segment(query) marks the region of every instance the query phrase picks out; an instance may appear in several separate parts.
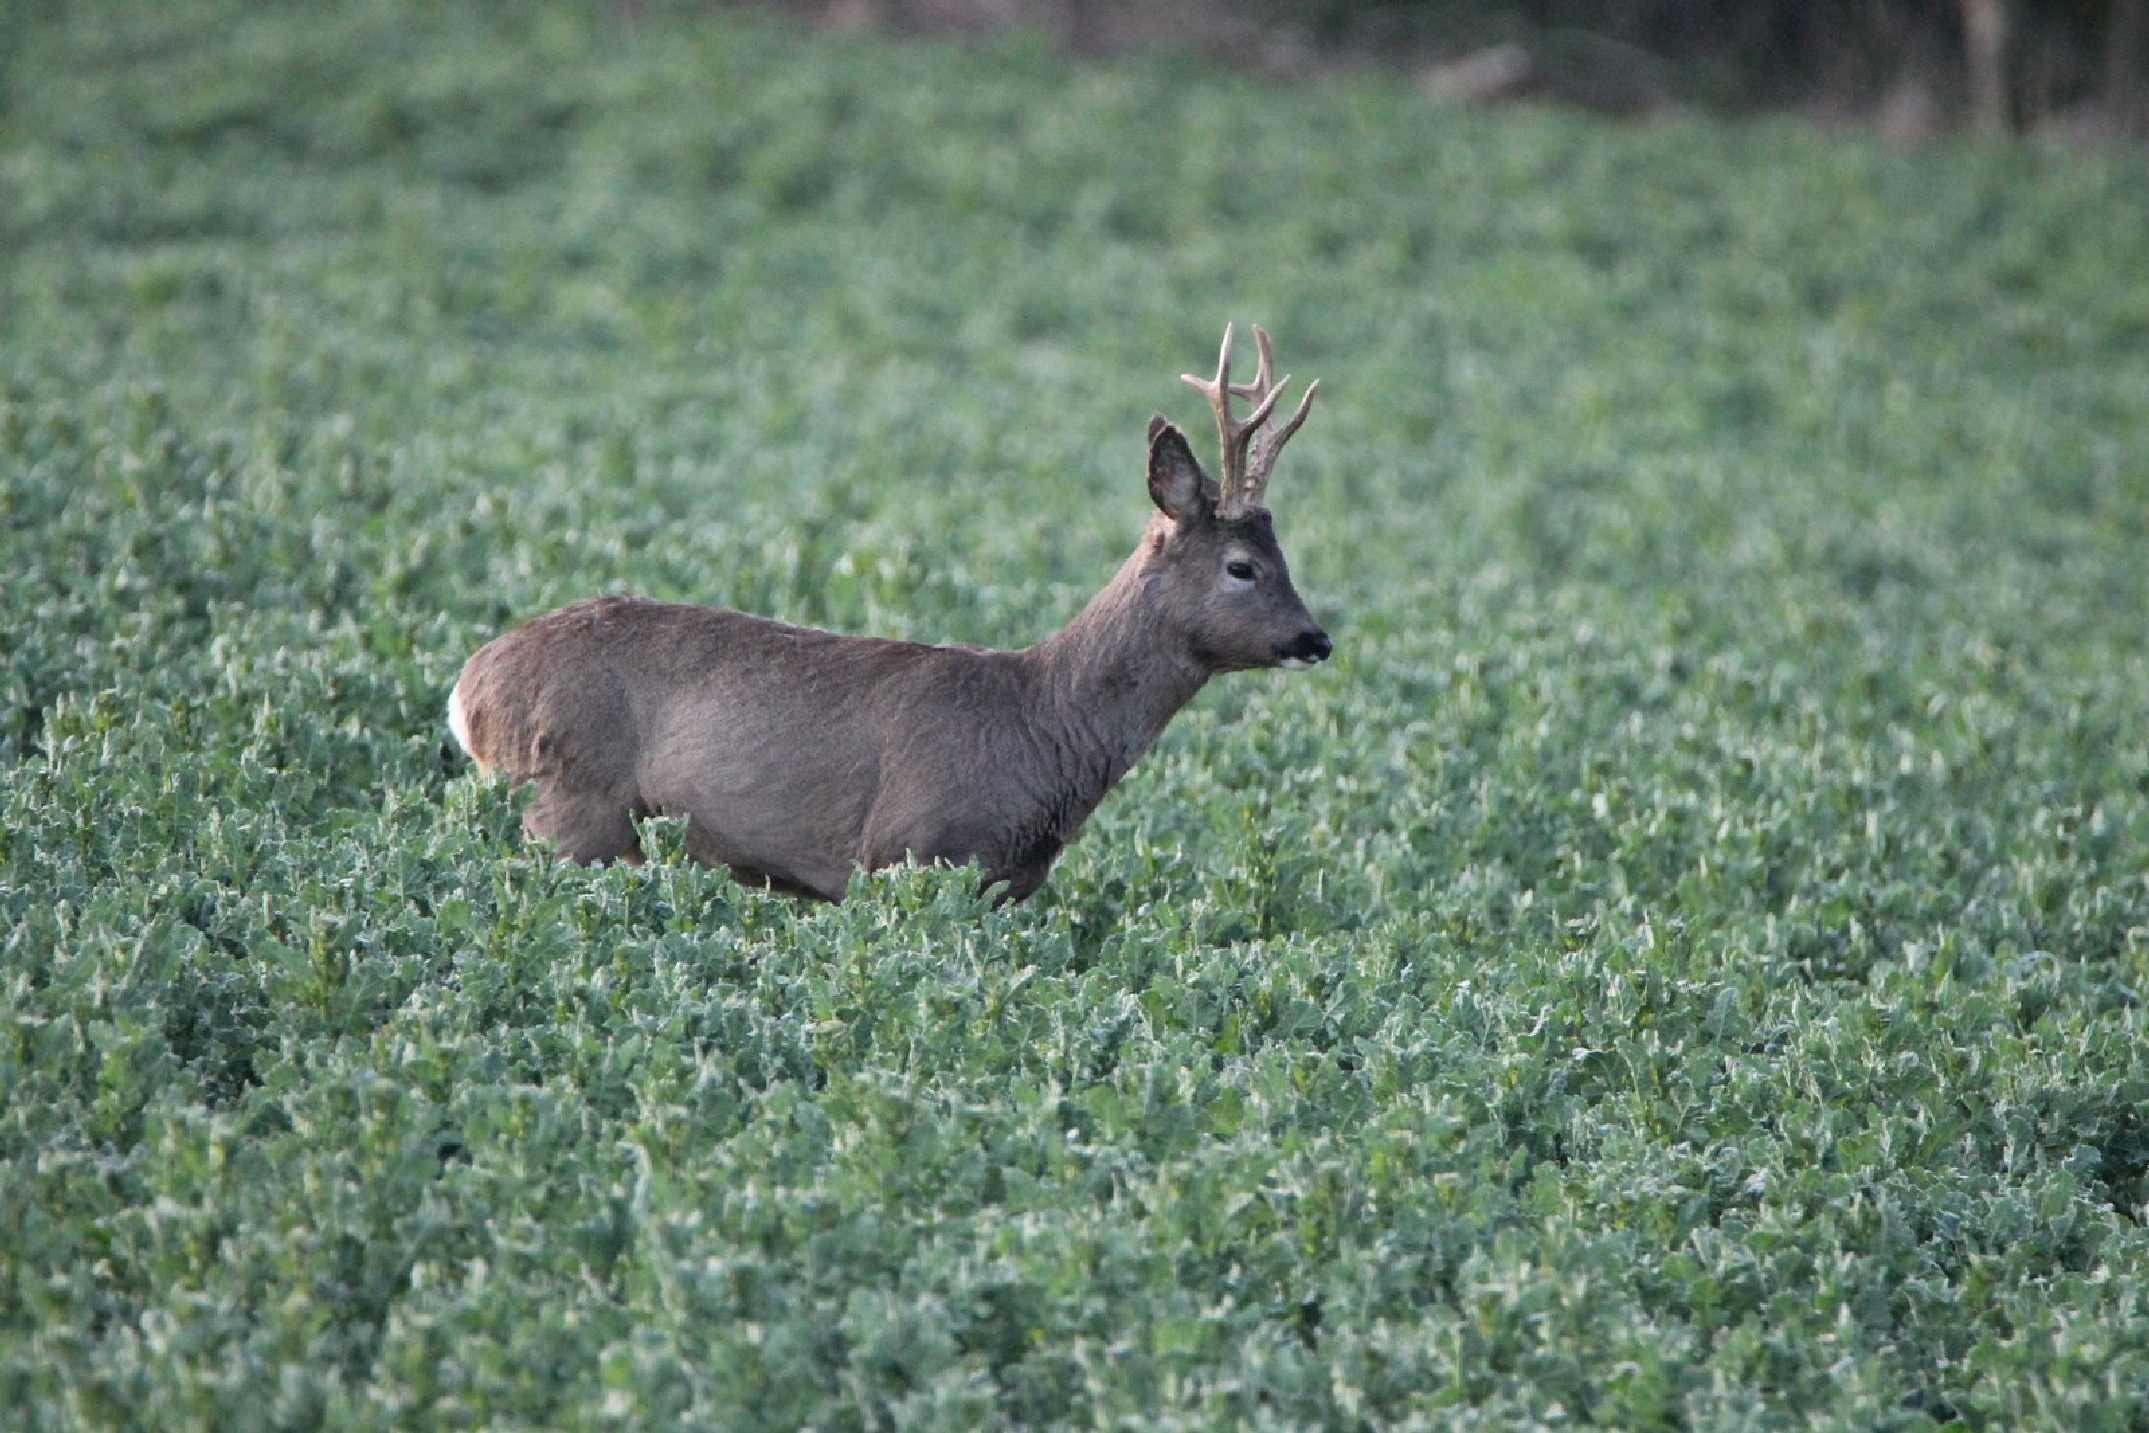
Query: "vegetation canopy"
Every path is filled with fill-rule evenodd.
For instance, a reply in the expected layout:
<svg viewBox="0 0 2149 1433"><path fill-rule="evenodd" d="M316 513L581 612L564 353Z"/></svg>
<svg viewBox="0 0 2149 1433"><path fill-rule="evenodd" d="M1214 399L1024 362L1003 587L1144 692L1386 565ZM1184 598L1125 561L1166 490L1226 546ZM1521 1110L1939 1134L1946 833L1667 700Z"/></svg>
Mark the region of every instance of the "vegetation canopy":
<svg viewBox="0 0 2149 1433"><path fill-rule="evenodd" d="M26 1427L1386 1427L1588 1419L1618 1427L2139 1427L2149 1388L2149 659L2149 239L2139 158L1965 146L1909 155L1783 125L1606 127L1566 115L1444 112L1385 78L1284 90L1160 57L1080 68L1019 39L971 49L805 34L747 17L586 6L174 4L19 7L0 94L0 1404ZM685 861L677 826L646 826L644 867L581 870L522 845L514 796L473 779L441 721L448 681L475 646L519 617L625 589L892 637L1021 646L1068 619L1141 530L1145 419L1206 420L1188 388L1227 318L1266 324L1323 394L1278 489L1300 588L1337 648L1318 677L1245 676L1205 691L1105 805L1030 903L992 910L967 872L897 870L806 908Z"/></svg>

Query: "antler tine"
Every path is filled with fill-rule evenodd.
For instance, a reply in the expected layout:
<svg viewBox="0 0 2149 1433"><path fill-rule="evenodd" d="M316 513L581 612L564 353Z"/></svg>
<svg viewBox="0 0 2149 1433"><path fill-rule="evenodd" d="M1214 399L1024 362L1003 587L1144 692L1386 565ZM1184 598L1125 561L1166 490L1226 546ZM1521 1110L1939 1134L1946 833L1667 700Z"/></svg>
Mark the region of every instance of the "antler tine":
<svg viewBox="0 0 2149 1433"><path fill-rule="evenodd" d="M1230 398L1234 387L1230 381L1230 364L1235 326L1227 322L1220 347L1216 373L1214 379L1205 379L1193 374L1182 373L1181 380L1203 394L1209 400L1218 430L1220 454L1219 490L1221 507L1233 505L1243 481L1244 466L1250 430L1235 423L1231 414Z"/></svg>
<svg viewBox="0 0 2149 1433"><path fill-rule="evenodd" d="M1277 400L1291 379L1289 373L1272 385L1273 352L1269 334L1259 325L1254 325L1258 354L1257 374L1252 385L1230 384L1230 391L1237 396L1258 400L1254 412L1249 415L1246 425L1249 430L1258 432L1269 417Z"/></svg>
<svg viewBox="0 0 2149 1433"><path fill-rule="evenodd" d="M1319 386L1319 380L1310 382L1291 418L1280 429L1270 430L1265 426L1269 412L1291 380L1287 374L1270 389L1259 413L1249 424L1254 430L1252 447L1243 471L1242 484L1243 501L1250 507L1261 504L1280 451L1306 419ZM1255 332L1259 354L1259 364L1254 386L1256 390L1267 387L1273 370L1273 349L1267 332L1257 324Z"/></svg>
<svg viewBox="0 0 2149 1433"><path fill-rule="evenodd" d="M1259 502L1264 495L1268 480L1283 447L1305 421L1319 387L1319 379L1310 382L1292 416L1281 428L1261 431L1257 436L1247 469L1247 478L1252 501ZM1280 393L1283 386L1280 382L1276 391Z"/></svg>
<svg viewBox="0 0 2149 1433"><path fill-rule="evenodd" d="M1266 394L1271 385L1273 366L1273 352L1270 338L1264 328L1257 324L1253 328L1257 344L1258 360L1257 374L1252 384L1231 384L1230 388L1234 395L1245 398L1257 399Z"/></svg>
<svg viewBox="0 0 2149 1433"><path fill-rule="evenodd" d="M1280 430L1271 433L1265 427L1290 379L1289 375L1271 385L1273 353L1268 333L1257 324L1254 328L1259 355L1255 382L1246 386L1230 380L1230 360L1234 328L1227 323L1220 349L1217 372L1213 380L1182 373L1182 380L1207 396L1217 421L1221 459L1219 512L1228 515L1240 514L1260 504L1278 453L1306 417L1317 383L1310 385L1291 420ZM1256 405L1242 424L1231 416L1231 397L1254 399Z"/></svg>

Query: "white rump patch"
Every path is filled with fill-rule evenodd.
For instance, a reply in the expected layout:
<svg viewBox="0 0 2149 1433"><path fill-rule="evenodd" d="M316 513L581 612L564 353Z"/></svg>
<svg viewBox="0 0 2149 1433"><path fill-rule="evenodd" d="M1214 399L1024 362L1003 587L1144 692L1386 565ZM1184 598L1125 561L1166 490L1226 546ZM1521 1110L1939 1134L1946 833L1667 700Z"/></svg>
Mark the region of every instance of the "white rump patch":
<svg viewBox="0 0 2149 1433"><path fill-rule="evenodd" d="M460 696L459 682L451 690L447 708L447 720L451 731L458 743L473 761L477 760L476 753L472 750L469 729Z"/></svg>

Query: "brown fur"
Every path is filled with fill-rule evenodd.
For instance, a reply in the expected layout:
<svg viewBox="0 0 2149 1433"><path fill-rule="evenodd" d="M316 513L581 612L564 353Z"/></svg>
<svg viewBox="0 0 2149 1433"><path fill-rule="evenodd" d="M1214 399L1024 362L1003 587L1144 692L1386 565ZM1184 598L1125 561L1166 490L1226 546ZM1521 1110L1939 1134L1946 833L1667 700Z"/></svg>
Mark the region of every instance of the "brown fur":
<svg viewBox="0 0 2149 1433"><path fill-rule="evenodd" d="M1085 818L1214 672L1320 661L1329 647L1295 591L1265 510L1218 516L1217 493L1176 428L1152 423L1148 482L1158 509L1134 554L1064 630L1019 652L928 645L830 633L721 609L610 596L581 601L534 618L483 646L467 663L454 689L450 722L476 762L537 786L523 824L577 862L641 859L633 820L647 814L685 816L688 853L779 890L837 900L852 872L904 861L978 862L1006 900L1031 894ZM1229 576L1230 563L1252 563L1255 579Z"/></svg>

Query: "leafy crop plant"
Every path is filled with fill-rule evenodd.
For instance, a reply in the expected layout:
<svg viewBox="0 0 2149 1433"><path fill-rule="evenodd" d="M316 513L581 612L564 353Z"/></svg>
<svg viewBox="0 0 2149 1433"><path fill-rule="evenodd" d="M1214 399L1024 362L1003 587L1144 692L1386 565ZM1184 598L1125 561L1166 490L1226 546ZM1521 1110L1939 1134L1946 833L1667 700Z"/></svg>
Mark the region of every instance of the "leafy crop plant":
<svg viewBox="0 0 2149 1433"><path fill-rule="evenodd" d="M1983 144L1905 152L1785 123L1605 125L1554 113L1458 114L1372 76L1280 87L1161 56L1082 66L1018 39L962 47L816 35L706 6L124 3L9 8L0 77L0 1409L24 1428L1126 1427L2137 1428L2149 1403L2149 656L2149 247L2139 157ZM1324 390L1281 478L1293 569L1338 642L1319 677L1243 674L1192 701L1026 903L990 907L973 872L895 867L827 905L783 901L688 860L677 820L644 822L645 865L581 868L521 846L516 795L476 780L440 726L441 696L470 652L523 615L620 589L896 639L1017 647L1077 610L1127 548L1129 455L1109 453L1230 315L1260 316Z"/></svg>

